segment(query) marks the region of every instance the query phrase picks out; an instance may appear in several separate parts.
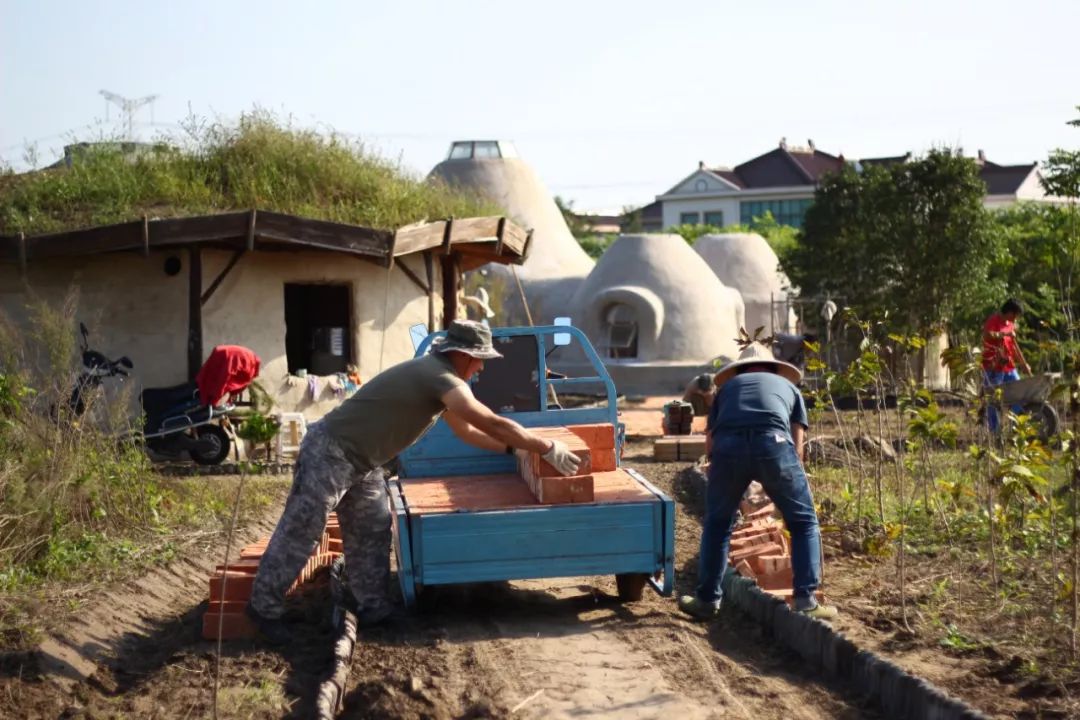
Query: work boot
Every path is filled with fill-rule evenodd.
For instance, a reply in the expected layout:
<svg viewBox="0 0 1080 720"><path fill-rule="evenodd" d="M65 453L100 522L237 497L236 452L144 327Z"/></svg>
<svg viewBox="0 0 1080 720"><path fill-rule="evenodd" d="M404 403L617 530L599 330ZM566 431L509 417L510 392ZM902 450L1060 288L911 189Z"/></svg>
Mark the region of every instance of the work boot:
<svg viewBox="0 0 1080 720"><path fill-rule="evenodd" d="M260 636L272 645L284 645L290 642L291 634L282 618L268 618L261 615L248 603L245 607L245 614L255 625Z"/></svg>
<svg viewBox="0 0 1080 720"><path fill-rule="evenodd" d="M693 595L683 595L678 600L678 606L681 611L699 620L710 620L715 618L719 615L720 603L712 603L704 601Z"/></svg>
<svg viewBox="0 0 1080 720"><path fill-rule="evenodd" d="M814 600L813 605L803 608L796 608L796 611L809 617L827 622L838 618L838 610L835 606L823 605Z"/></svg>

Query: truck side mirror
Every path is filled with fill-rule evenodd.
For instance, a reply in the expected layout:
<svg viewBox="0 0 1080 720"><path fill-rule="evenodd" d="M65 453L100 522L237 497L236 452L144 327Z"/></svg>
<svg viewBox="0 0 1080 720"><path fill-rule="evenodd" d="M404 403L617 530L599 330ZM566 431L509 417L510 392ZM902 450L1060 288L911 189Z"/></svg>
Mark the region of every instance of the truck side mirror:
<svg viewBox="0 0 1080 720"><path fill-rule="evenodd" d="M428 329L426 325L422 324L417 324L410 327L409 331L413 349L415 353L428 334Z"/></svg>
<svg viewBox="0 0 1080 720"><path fill-rule="evenodd" d="M572 340L571 334L567 333L555 333L553 336L553 344L556 346L563 346L570 345ZM570 317L556 317L553 321L553 325L558 326L572 326L572 322Z"/></svg>

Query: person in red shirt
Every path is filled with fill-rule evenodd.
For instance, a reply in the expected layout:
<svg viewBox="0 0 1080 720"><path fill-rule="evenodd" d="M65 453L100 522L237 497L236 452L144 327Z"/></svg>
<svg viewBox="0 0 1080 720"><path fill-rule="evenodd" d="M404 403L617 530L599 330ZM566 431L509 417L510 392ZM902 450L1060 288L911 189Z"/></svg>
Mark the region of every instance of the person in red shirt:
<svg viewBox="0 0 1080 720"><path fill-rule="evenodd" d="M1009 298L1002 306L1000 312L992 314L984 324L983 337L982 365L984 380L984 387L991 388L1018 380L1017 361L1027 375L1031 375L1031 369L1023 355L1016 340L1015 320L1023 313L1023 308L1019 301ZM987 418L989 429L996 434L999 427L997 409L992 402L987 409Z"/></svg>

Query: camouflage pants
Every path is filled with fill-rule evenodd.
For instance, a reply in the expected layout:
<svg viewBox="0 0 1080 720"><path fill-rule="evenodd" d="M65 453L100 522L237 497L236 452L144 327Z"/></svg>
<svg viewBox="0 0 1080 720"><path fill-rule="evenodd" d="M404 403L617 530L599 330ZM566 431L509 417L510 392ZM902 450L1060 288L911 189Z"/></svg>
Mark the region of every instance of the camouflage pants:
<svg viewBox="0 0 1080 720"><path fill-rule="evenodd" d="M259 565L250 601L253 609L264 617L275 618L283 615L285 594L318 544L330 512L336 509L341 528L349 587L361 611L375 609L388 604L389 555L391 538L391 519L383 471L360 472L345 456L341 448L318 422L309 427L299 452L292 487L284 510Z"/></svg>

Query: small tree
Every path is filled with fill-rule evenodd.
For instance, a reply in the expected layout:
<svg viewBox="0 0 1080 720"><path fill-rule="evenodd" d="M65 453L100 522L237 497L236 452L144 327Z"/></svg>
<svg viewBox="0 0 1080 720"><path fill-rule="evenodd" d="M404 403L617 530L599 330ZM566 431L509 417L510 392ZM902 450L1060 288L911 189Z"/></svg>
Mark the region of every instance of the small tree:
<svg viewBox="0 0 1080 720"><path fill-rule="evenodd" d="M989 269L1002 253L982 203L986 188L973 161L946 149L930 151L923 159L884 167L873 165L858 171L850 167L827 177L815 194L796 244L787 254L785 267L794 284L807 296L843 295L859 316L872 318L895 313L890 325L901 332L929 336L963 307L986 303Z"/></svg>

